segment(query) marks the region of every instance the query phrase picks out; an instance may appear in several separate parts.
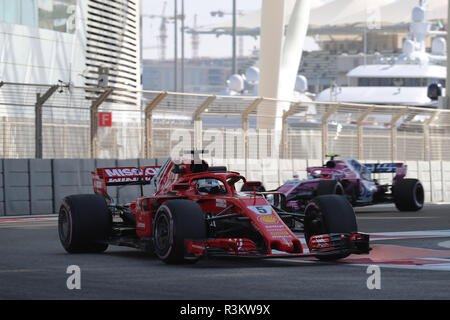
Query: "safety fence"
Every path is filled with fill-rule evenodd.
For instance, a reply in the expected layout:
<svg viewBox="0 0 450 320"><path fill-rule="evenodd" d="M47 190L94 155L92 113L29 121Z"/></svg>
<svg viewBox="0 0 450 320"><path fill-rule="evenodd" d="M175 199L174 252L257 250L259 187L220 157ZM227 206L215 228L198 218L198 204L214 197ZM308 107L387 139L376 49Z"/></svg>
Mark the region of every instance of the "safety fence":
<svg viewBox="0 0 450 320"><path fill-rule="evenodd" d="M100 158L109 159L156 158L182 154L181 149L207 149L218 159L324 159L325 155L331 153L364 161L370 159L385 159L397 161L419 161L450 160L450 110L394 106L353 104L348 103L303 101L283 101L259 97L202 95L151 91L129 90L117 88L74 87L62 84L52 85L22 84L1 82L0 87L0 158ZM277 130L260 129L258 123L268 115L260 110L284 109L272 120ZM135 97L135 103L129 104L130 97Z"/></svg>
<svg viewBox="0 0 450 320"><path fill-rule="evenodd" d="M425 188L427 201L450 201L450 110L400 106L368 105L330 102L322 103L311 101L282 101L260 97L201 95L152 91L128 90L117 88L74 87L62 83L54 85L26 84L0 82L0 215L48 213L56 212L60 199L67 194L91 191L90 171L97 166L160 164L168 157L182 156L184 150L199 149L210 150L204 156L211 165L224 165L243 174L250 180L261 180L269 190L277 187L295 174L306 178L306 167L322 165L326 154L338 154L342 157L355 158L364 163L402 161L408 165L408 177L420 178ZM115 192L119 198L134 197L138 191L118 188ZM382 183L390 183L392 175L374 176ZM276 130L260 129L268 120L272 121ZM283 109L277 116L269 118L267 110Z"/></svg>
<svg viewBox="0 0 450 320"><path fill-rule="evenodd" d="M0 216L31 215L57 213L64 197L73 194L80 194L93 193L93 187L91 173L96 167L130 167L159 166L163 164L166 158L157 159L129 159L125 160L115 159L0 159ZM242 160L219 159L210 157L207 161L211 164L225 166L230 170L245 173L246 179L262 181L267 189L273 189L279 186L295 174L301 179L306 178L306 167L315 166L322 164L320 159L301 160L297 159L281 159L277 161L263 160L249 160L246 165ZM425 201L439 202L450 201L450 161L407 161L408 170L407 177L420 179L424 187L425 193ZM126 203L134 200L142 193L147 196L152 193L152 185L145 185L141 190L140 186L132 185L130 186L108 186L108 194L119 203ZM390 184L392 180L392 174L373 174L383 184Z"/></svg>

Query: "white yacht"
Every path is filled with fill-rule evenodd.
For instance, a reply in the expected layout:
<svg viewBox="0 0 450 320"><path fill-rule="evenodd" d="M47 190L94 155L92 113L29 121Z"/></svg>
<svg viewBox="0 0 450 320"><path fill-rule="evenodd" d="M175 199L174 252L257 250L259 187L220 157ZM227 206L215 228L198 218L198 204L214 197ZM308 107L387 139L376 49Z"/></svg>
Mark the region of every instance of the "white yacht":
<svg viewBox="0 0 450 320"><path fill-rule="evenodd" d="M426 6L426 1L420 1L420 5L412 9L412 22L410 26L410 39L404 41L402 54L397 57L389 58L381 57L376 60L374 64L361 65L347 72L348 87L333 86L319 93L316 97L315 101L331 101L355 103L420 106L427 107L437 107L437 100L433 100L428 97L428 85L435 83L442 87L442 95L445 95L446 63L446 42L443 37L447 32L432 29L431 23L425 20ZM431 53L426 52L425 41L427 36L435 36L432 42Z"/></svg>

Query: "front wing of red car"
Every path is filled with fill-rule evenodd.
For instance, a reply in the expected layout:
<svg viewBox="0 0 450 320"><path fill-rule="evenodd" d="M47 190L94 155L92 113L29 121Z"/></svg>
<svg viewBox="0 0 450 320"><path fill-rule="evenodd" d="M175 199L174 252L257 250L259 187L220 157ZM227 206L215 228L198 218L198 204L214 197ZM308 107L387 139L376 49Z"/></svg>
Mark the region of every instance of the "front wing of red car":
<svg viewBox="0 0 450 320"><path fill-rule="evenodd" d="M301 252L304 250L295 250L292 252L274 252L270 249L266 252L261 252L252 240L245 238L227 238L196 240L185 240L185 257L231 257L254 258L269 258L282 257L286 258L291 257L314 257L341 254L367 254L371 250L369 246L369 235L364 233L339 234L335 233L333 234L327 234L311 236L308 243L309 253Z"/></svg>

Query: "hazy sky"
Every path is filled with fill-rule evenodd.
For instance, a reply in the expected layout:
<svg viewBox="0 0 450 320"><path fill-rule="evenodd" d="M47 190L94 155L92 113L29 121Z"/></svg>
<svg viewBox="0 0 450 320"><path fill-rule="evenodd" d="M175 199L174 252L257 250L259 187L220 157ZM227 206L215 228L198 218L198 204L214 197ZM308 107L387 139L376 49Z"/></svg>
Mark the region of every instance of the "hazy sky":
<svg viewBox="0 0 450 320"><path fill-rule="evenodd" d="M216 24L231 19L231 15L226 15L221 18L211 16L210 12L219 10L228 13L232 13L232 0L184 0L186 20L185 24L189 27L193 27L194 15L197 14L197 26ZM226 57L231 57L232 52L232 40L231 36L222 36L217 38L213 35L200 35L199 56ZM143 18L143 59L159 59L159 52L157 48L159 45L158 35L161 22L161 18ZM167 3L165 13L165 15L174 16L174 0L142 0L142 13L161 15L165 1ZM259 10L261 7L261 0L237 0L237 11L246 11ZM168 59L173 59L174 53L174 24L169 22L166 26L168 30L167 47L167 51L166 55ZM259 41L251 37L244 37L244 54L248 55L255 46L259 46ZM191 35L185 34L185 57L190 57L192 53L191 44ZM180 41L181 35L179 32L179 37L178 55L181 56L181 50ZM178 12L181 13L181 0L178 0ZM239 51L239 42L237 41L238 49ZM180 22L178 26L180 29Z"/></svg>

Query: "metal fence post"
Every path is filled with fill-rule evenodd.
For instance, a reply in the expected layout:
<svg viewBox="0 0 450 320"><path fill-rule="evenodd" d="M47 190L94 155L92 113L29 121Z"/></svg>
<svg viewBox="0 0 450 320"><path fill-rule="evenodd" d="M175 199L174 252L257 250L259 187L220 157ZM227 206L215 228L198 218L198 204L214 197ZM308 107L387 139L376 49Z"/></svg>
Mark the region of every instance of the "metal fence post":
<svg viewBox="0 0 450 320"><path fill-rule="evenodd" d="M446 197L445 181L445 177L444 164L442 158L440 161L441 179L441 188L442 196L441 201L446 201Z"/></svg>
<svg viewBox="0 0 450 320"><path fill-rule="evenodd" d="M424 124L423 128L424 140L424 155L423 160L429 161L431 159L430 152L430 135L429 124L425 123Z"/></svg>
<svg viewBox="0 0 450 320"><path fill-rule="evenodd" d="M150 102L146 105L145 110L145 156L149 159L153 157L153 138L152 117L153 111L162 101L168 94L167 92L161 92Z"/></svg>
<svg viewBox="0 0 450 320"><path fill-rule="evenodd" d="M301 101L296 103L292 104L290 108L287 110L283 112L282 119L282 126L281 147L281 158L285 159L287 157L288 143L288 125L287 121L288 117L294 113L297 108L301 105Z"/></svg>
<svg viewBox="0 0 450 320"><path fill-rule="evenodd" d="M42 95L39 93L36 94L35 113L35 157L39 159L43 157L43 141L42 118L42 109L44 104L53 94L58 88L58 85L53 85Z"/></svg>
<svg viewBox="0 0 450 320"><path fill-rule="evenodd" d="M431 122L433 122L440 112L436 111L437 112L434 112L432 116L424 122L423 133L424 131L424 159L422 160L426 160L430 161L431 159L431 155L430 136L430 126Z"/></svg>
<svg viewBox="0 0 450 320"><path fill-rule="evenodd" d="M91 131L90 138L90 154L91 158L98 158L98 138L97 134L98 128L98 109L100 105L104 102L113 91L113 89L108 89L102 93L97 99L92 102L90 109L90 133Z"/></svg>
<svg viewBox="0 0 450 320"><path fill-rule="evenodd" d="M249 114L253 112L260 104L264 99L265 98L261 97L255 99L242 113L241 118L242 124L241 124L243 132L244 146L244 150L245 172L246 176L248 173L248 155L249 151L248 144L248 133L249 125L248 120Z"/></svg>
<svg viewBox="0 0 450 320"><path fill-rule="evenodd" d="M8 142L7 135L7 130L6 125L7 127L7 121L5 116L3 116L2 119L2 158L7 158L6 153L7 155L7 140Z"/></svg>
<svg viewBox="0 0 450 320"><path fill-rule="evenodd" d="M400 112L393 116L390 123L391 133L391 160L394 162L397 156L397 129L396 124L400 117L404 115L407 111L406 107L405 109L400 111Z"/></svg>
<svg viewBox="0 0 450 320"><path fill-rule="evenodd" d="M430 201L433 202L433 195L434 191L433 182L433 174L432 165L430 160L428 160L429 171L430 183Z"/></svg>
<svg viewBox="0 0 450 320"><path fill-rule="evenodd" d="M41 98L39 93L36 94L35 115L35 157L39 159L40 158L42 158L43 149L42 146L42 115L42 105L38 102Z"/></svg>
<svg viewBox="0 0 450 320"><path fill-rule="evenodd" d="M214 95L208 97L194 112L193 116L194 124L194 149L201 150L202 148L202 122L201 115L216 98L216 96Z"/></svg>
<svg viewBox="0 0 450 320"><path fill-rule="evenodd" d="M357 132L358 152L358 159L361 160L363 159L363 128L362 123L367 116L375 109L375 106L372 106L365 111L358 117L357 122Z"/></svg>
<svg viewBox="0 0 450 320"><path fill-rule="evenodd" d="M339 108L340 104L341 103L338 103L330 108L322 117L321 122L322 120L322 148L321 161L324 162L328 149L328 118Z"/></svg>

